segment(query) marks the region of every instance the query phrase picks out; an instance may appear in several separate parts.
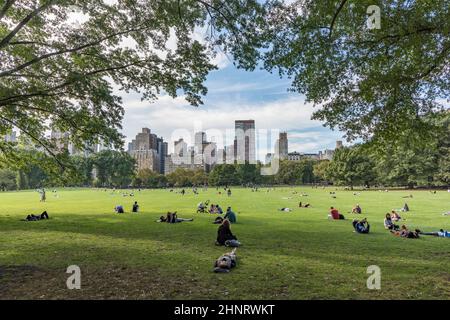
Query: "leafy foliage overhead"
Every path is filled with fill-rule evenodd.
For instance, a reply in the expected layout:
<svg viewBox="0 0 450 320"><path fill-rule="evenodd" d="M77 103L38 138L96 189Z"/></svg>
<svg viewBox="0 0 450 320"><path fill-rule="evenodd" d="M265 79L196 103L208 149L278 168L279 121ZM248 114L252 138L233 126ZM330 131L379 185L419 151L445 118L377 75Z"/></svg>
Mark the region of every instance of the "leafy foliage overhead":
<svg viewBox="0 0 450 320"><path fill-rule="evenodd" d="M155 100L159 94L164 93L174 97L182 93L192 105L197 106L202 103L201 98L207 91L203 83L209 71L215 68L211 61L215 54L215 45L221 45L228 51L242 58L243 62L255 59L258 45L251 44L256 38L241 36L248 29L255 29L260 20L253 18L260 15L261 6L254 1L235 0L230 2L191 0L148 0L0 0L0 137L17 128L63 167L66 159L56 142L46 137L46 133L50 130L68 133L70 142L80 149L100 141L118 148L122 146L122 137L119 131L124 112L121 99L113 91L113 85L123 91L140 91L144 99ZM13 159L14 151L10 143L0 139L0 152L4 161Z"/></svg>
<svg viewBox="0 0 450 320"><path fill-rule="evenodd" d="M424 135L433 128L424 116L434 115L443 107L442 103L450 97L450 6L447 0L422 1L376 0L337 0L331 1L299 0L285 6L277 1L271 3L268 12L268 27L264 33L268 49L263 56L266 69L292 77L292 90L306 95L307 100L321 107L312 117L325 122L329 127L346 131L348 139L362 138L369 139L374 135L395 139L398 133L406 129L414 129ZM366 22L370 15L366 11L372 4L380 7L380 28L368 28Z"/></svg>

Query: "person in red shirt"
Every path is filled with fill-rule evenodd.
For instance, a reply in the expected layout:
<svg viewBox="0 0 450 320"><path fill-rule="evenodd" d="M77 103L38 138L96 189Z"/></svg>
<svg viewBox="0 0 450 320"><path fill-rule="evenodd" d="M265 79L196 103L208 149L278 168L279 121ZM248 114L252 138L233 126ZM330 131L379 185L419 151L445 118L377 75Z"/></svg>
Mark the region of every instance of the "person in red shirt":
<svg viewBox="0 0 450 320"><path fill-rule="evenodd" d="M330 215L332 219L337 220L341 219L345 219L343 215L339 213L339 211L333 207L330 207Z"/></svg>

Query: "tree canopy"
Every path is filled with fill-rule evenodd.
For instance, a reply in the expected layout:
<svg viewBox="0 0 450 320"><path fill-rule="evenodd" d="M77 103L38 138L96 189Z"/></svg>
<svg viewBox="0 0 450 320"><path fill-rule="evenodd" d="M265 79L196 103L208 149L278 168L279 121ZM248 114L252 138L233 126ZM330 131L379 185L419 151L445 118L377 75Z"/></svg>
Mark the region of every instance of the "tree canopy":
<svg viewBox="0 0 450 320"><path fill-rule="evenodd" d="M314 114L313 118L324 121L327 126L344 131L348 139L382 137L394 140L398 134L407 129L420 131L423 139L434 129L431 122L424 121L430 116L439 113L450 94L450 7L447 0L424 1L375 0L337 0L331 1L299 0L284 6L275 0L268 11L268 27L264 33L268 49L262 57L265 68L271 71L278 70L280 74L292 78L292 90L304 94L309 102L321 107ZM370 16L367 12L370 5L377 5L380 9L380 28L368 28L367 21Z"/></svg>
<svg viewBox="0 0 450 320"><path fill-rule="evenodd" d="M202 103L201 96L206 94L207 90L203 83L209 71L215 68L211 61L215 54L214 46L219 44L237 56L244 56L243 63L252 59L257 46L251 45L252 37L250 33L245 37L239 36L249 29L255 29L259 5L254 1L235 0L226 3L206 0L155 0L149 1L125 0L0 0L0 136L9 133L13 128L17 128L63 167L67 158L56 142L46 136L50 129L70 134L68 140L80 149L99 142L119 148L123 145L122 137L119 131L124 112L121 99L113 90L113 85L125 92L132 90L139 91L144 99L154 100L163 93L174 97L182 93L192 105L197 106ZM24 160L15 153L12 143L0 139L0 155L4 161ZM198 32L202 33L199 40Z"/></svg>

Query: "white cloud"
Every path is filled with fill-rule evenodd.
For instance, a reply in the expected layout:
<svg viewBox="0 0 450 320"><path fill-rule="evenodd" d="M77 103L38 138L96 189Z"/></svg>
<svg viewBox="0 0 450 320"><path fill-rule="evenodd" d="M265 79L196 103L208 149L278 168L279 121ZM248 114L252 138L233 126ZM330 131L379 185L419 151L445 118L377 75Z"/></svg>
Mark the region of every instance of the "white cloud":
<svg viewBox="0 0 450 320"><path fill-rule="evenodd" d="M216 129L221 131L225 134L226 130L234 130L234 121L238 119L255 119L256 130L263 129L277 129L281 131L306 130L314 130L310 132L299 132L288 133L289 142L291 151L310 152L322 149L334 141L335 137L327 130L320 131L316 128L321 126L321 122L311 120L313 109L312 104L304 104L302 97L288 98L282 100L260 104L246 104L238 105L233 101L224 101L212 106L191 107L181 96L174 99L168 96L161 96L155 103L143 102L134 98L129 100L124 96L125 115L123 125L123 133L127 136L126 140L130 141L144 127L148 127L156 134L169 142L170 148L173 144L172 137L174 130L186 129L192 135L195 131ZM179 138L175 134L174 139ZM227 140L227 144L232 142Z"/></svg>

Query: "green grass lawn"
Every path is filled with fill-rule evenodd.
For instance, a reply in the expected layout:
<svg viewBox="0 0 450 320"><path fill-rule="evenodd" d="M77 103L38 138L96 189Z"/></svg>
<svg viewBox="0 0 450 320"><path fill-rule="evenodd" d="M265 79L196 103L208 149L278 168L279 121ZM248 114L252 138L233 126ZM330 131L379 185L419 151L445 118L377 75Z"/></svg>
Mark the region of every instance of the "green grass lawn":
<svg viewBox="0 0 450 320"><path fill-rule="evenodd" d="M420 239L397 238L384 230L383 219L386 212L407 202L412 212L403 214L409 227L432 232L440 228L450 229L450 216L443 216L442 212L450 210L450 193L441 190L434 195L427 191L363 191L359 196L350 191L337 190L335 200L328 193L336 189L313 189L309 186L253 192L249 189L232 188L233 196L219 195L214 187L196 196L189 191L185 196L166 190L147 190L135 193L135 197L122 197L120 193L93 189L73 190L58 189L58 197L47 191L47 203L39 203L39 195L36 191L0 193L0 298L47 299L106 299L110 298L129 299L450 299L450 239L424 236ZM212 264L227 248L214 246L217 228L212 222L216 215L195 213L197 203L209 199L225 208L230 205L237 214L238 222L231 228L243 245L238 250L238 265L230 274L213 274ZM351 225L352 214L348 213L356 202L360 204L371 225L371 234L365 235L355 234ZM82 274L81 290L67 290L66 285L66 268L73 264L80 266ZM369 290L366 286L368 265L379 265L382 273L381 290ZM175 224L155 223L156 219L169 210L177 210L179 217L187 218L194 217L194 221ZM31 212L37 214L47 209L51 219L47 221L29 222L19 221ZM348 218L344 221L326 220L330 205L335 206ZM137 200L142 208L140 213L131 215L131 204ZM123 204L127 213L120 215L114 213L113 206ZM312 208L304 209L297 207L299 201L312 203ZM284 213L276 210L282 207L292 207L294 212ZM309 196L301 197L299 192L306 192ZM410 199L401 198L410 194L414 196Z"/></svg>

